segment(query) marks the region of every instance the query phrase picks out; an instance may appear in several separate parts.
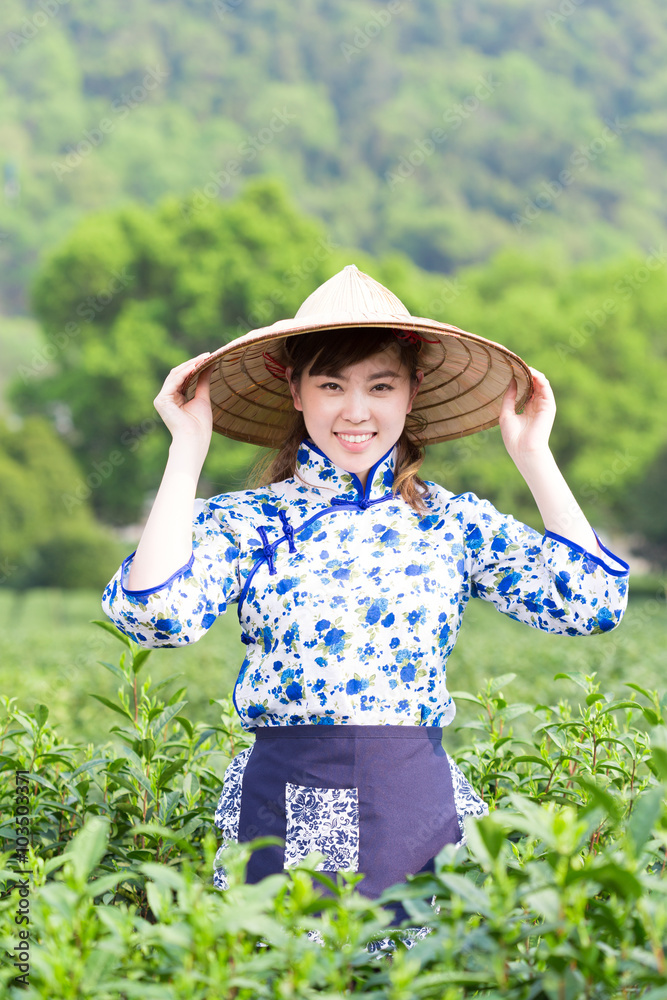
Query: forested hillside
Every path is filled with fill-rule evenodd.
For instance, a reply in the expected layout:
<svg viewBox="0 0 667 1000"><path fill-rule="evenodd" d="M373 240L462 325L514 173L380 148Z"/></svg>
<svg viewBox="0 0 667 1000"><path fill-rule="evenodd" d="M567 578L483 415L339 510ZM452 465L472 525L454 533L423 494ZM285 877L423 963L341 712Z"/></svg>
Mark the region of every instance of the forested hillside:
<svg viewBox="0 0 667 1000"><path fill-rule="evenodd" d="M351 261L393 289L411 309L500 341L549 374L560 408L552 440L555 453L596 527L639 537L652 562L667 561L667 515L665 511L667 372L667 142L667 9L657 0L632 8L617 0L292 0L138 0L110 5L98 0L5 0L0 10L0 149L4 175L0 221L0 381L6 426L0 425L0 586L65 585L103 582L118 556L103 522L118 526L139 521L164 463L168 437L150 402L171 365L255 327L290 315L317 285ZM494 430L429 450L424 474L457 490L471 488L539 527L534 506ZM240 488L257 454L248 445L217 440L204 469L203 492ZM28 492L40 501L33 508L20 499Z"/></svg>
<svg viewBox="0 0 667 1000"><path fill-rule="evenodd" d="M666 235L667 8L658 0L629 5L620 0L297 0L135 0L110 5L102 0L4 0L0 12L0 151L5 175L0 231L0 312L24 312L28 285L42 251L56 244L83 213L133 200L151 203L168 193L198 192L200 205L234 196L248 177L259 172L281 178L302 209L323 219L332 240L379 254L398 248L427 270L446 271L484 259L507 244L532 252L554 244L574 259L619 255L629 248L647 252Z"/></svg>

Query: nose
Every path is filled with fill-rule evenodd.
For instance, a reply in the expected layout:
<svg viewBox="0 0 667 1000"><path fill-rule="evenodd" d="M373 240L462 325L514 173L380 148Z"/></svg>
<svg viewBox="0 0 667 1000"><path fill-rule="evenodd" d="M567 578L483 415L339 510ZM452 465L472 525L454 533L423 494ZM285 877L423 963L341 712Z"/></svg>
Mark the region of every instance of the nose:
<svg viewBox="0 0 667 1000"><path fill-rule="evenodd" d="M346 421L355 424L359 424L369 420L371 414L366 394L362 389L350 388L345 393L341 415Z"/></svg>

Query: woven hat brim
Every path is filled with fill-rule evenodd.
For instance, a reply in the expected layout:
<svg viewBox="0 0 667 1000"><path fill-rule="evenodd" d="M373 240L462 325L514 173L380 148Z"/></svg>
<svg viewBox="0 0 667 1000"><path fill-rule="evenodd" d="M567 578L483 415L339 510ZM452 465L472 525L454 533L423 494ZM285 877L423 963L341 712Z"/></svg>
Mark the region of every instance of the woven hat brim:
<svg viewBox="0 0 667 1000"><path fill-rule="evenodd" d="M225 345L200 363L191 373L184 390L187 399L192 398L200 373L212 366L211 393L214 431L235 440L272 448L280 446L293 419L294 409L288 383L267 371L264 354L272 344L291 336L319 330L389 327L401 331L414 331L429 339L428 350L430 362L413 405L413 412L426 419L428 426L419 434L423 444L431 444L460 438L497 425L503 397L513 378L517 381L517 409L521 409L532 393L532 379L529 368L521 358L500 344L450 325L419 317L374 314L373 318L344 316L334 321L318 322L315 316L305 322L293 319L279 321L271 326L255 330Z"/></svg>

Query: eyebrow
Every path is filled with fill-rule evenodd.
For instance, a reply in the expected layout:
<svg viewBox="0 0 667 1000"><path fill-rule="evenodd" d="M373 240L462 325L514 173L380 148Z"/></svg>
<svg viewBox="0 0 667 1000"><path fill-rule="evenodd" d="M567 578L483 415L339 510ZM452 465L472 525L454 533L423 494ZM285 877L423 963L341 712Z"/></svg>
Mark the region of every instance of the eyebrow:
<svg viewBox="0 0 667 1000"><path fill-rule="evenodd" d="M374 380L390 377L400 377L400 373L390 369L386 369L372 374L367 377L367 381L376 381ZM316 378L321 377L325 377L334 378L345 381L349 379L340 372L328 371L316 376L311 376Z"/></svg>

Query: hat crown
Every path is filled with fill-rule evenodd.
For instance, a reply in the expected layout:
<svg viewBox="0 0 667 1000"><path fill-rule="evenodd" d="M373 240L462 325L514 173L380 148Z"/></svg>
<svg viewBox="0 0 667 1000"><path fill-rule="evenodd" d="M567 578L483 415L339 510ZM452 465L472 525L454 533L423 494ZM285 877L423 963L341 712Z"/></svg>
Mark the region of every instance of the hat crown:
<svg viewBox="0 0 667 1000"><path fill-rule="evenodd" d="M304 301L295 315L295 319L307 319L328 317L333 320L348 316L370 320L376 317L410 317L409 311L397 296L377 281L361 271L354 265L349 265L321 285Z"/></svg>

